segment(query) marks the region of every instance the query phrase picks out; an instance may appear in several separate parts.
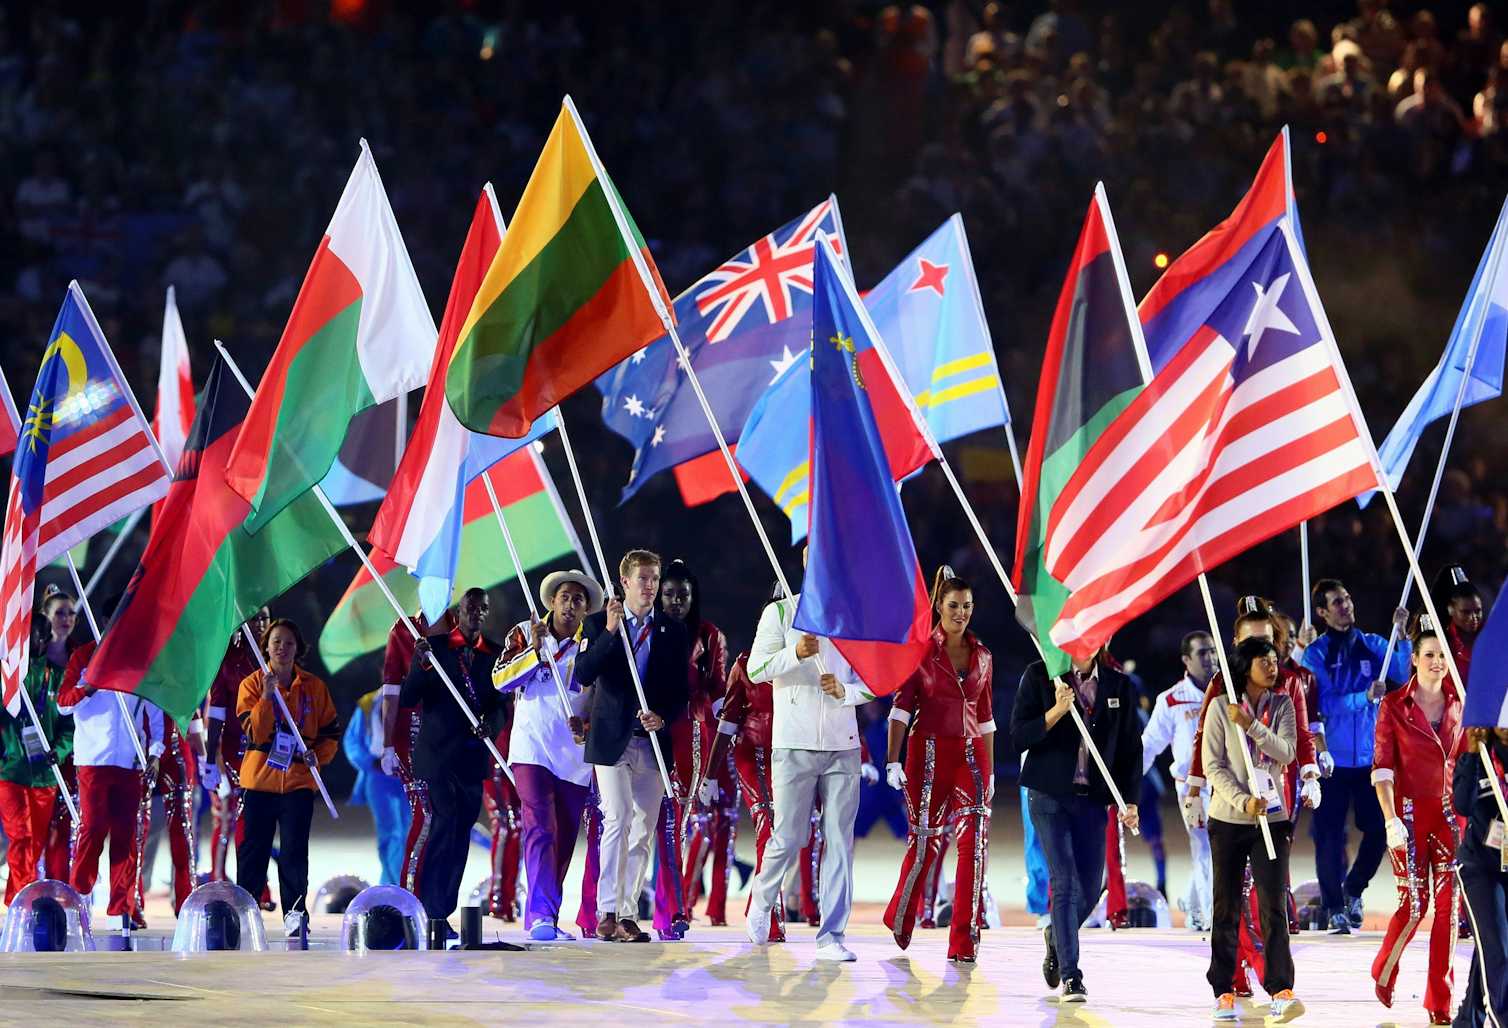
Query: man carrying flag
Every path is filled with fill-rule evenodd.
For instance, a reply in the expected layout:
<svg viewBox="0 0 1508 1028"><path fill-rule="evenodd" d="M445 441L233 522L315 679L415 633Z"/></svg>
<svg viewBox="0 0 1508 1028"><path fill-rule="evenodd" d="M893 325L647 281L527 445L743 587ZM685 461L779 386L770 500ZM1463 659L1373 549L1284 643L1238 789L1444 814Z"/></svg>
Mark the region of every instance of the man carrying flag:
<svg viewBox="0 0 1508 1028"><path fill-rule="evenodd" d="M875 379L873 331L830 241L819 236L813 279L813 336L811 382L811 492L807 581L804 593L771 603L762 615L748 664L752 680L772 683L776 695L772 763L775 823L748 913L749 936L757 944L767 943L771 914L787 871L805 843L814 800L822 800L825 847L821 872L821 918L817 954L820 960L851 961L857 958L843 943L851 907L854 820L857 810L861 758L855 706L874 695L893 693L918 665L930 641L930 606L915 550L892 479L867 383Z"/></svg>

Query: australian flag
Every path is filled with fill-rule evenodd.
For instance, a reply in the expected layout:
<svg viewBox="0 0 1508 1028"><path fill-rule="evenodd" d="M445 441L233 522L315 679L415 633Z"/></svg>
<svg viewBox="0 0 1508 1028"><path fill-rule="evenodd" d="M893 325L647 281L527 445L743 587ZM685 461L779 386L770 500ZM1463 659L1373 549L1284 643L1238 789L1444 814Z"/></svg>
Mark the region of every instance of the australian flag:
<svg viewBox="0 0 1508 1028"><path fill-rule="evenodd" d="M847 255L836 197L830 196L812 210L764 237L708 273L675 299L678 332L727 441L734 444L759 395L806 352L810 342L814 252L818 233L827 234L839 255ZM627 501L653 474L717 450L716 438L677 361L674 346L663 336L597 380L606 424L632 444L637 452L622 499Z"/></svg>

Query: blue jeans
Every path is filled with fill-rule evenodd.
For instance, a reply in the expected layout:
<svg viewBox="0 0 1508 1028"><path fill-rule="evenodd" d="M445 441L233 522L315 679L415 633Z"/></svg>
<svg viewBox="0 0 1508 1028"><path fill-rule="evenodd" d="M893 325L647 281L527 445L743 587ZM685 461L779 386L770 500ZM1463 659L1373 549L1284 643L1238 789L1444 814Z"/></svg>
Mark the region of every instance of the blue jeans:
<svg viewBox="0 0 1508 1028"><path fill-rule="evenodd" d="M1047 861L1051 890L1052 933L1063 980L1080 978L1079 957L1079 929L1092 911L1101 893L1105 868L1106 812L1104 804L1083 796L1057 797L1035 790L1027 790L1030 817Z"/></svg>
<svg viewBox="0 0 1508 1028"><path fill-rule="evenodd" d="M1027 874L1026 895L1026 907L1029 914L1038 915L1049 913L1049 871L1042 847L1036 835L1029 812L1028 789L1024 786L1019 788L1022 820L1024 832L1025 861Z"/></svg>
<svg viewBox="0 0 1508 1028"><path fill-rule="evenodd" d="M1362 896L1387 852L1385 825L1370 779L1371 767L1336 767L1332 775L1324 784L1324 802L1313 812L1311 832L1316 848L1316 868L1323 906L1327 914L1342 910L1348 898ZM1347 862L1347 816L1352 809L1361 837L1354 861Z"/></svg>

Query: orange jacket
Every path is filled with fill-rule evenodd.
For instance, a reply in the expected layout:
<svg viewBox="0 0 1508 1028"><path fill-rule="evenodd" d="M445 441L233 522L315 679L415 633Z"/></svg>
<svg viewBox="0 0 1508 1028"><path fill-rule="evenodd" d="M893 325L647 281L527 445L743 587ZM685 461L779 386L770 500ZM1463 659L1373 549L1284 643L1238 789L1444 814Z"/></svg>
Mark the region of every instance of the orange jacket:
<svg viewBox="0 0 1508 1028"><path fill-rule="evenodd" d="M263 688L264 673L258 670L241 681L238 692L237 715L247 740L247 749L239 772L242 788L278 793L315 788L312 774L296 753L288 770L280 771L269 767L267 761L281 716L275 701ZM295 665L293 682L282 694L306 746L314 752L321 766L329 764L339 748L340 728L336 710L325 682Z"/></svg>

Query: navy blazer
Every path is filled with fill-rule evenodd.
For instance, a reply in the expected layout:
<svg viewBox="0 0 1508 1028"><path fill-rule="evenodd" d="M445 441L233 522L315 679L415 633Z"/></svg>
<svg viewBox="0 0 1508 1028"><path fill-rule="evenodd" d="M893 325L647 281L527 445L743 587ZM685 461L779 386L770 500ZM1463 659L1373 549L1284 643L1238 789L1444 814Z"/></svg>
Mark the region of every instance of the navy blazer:
<svg viewBox="0 0 1508 1028"><path fill-rule="evenodd" d="M1071 716L1066 714L1049 731L1044 718L1055 701L1055 687L1040 660L1027 667L1013 703L1010 728L1013 747L1026 755L1019 780L1022 785L1063 799L1075 794L1074 777L1081 738ZM1100 662L1095 710L1083 716L1089 731L1126 804L1138 803L1142 770L1141 728L1136 691L1125 674ZM1108 806L1114 800L1091 756L1087 776L1089 797Z"/></svg>
<svg viewBox="0 0 1508 1028"><path fill-rule="evenodd" d="M1452 802L1457 814L1469 819L1457 850L1457 859L1464 864L1469 863L1495 871L1500 867L1500 852L1487 846L1486 839L1492 822L1500 816L1479 750L1471 749L1461 753L1457 760L1452 783ZM1494 741L1488 744L1501 762L1508 764L1508 748Z"/></svg>
<svg viewBox="0 0 1508 1028"><path fill-rule="evenodd" d="M621 635L606 635L606 613L599 613L586 621L583 646L575 665L576 676L583 685L593 685L584 757L590 764L610 766L620 761L636 730L642 728L637 716L640 709ZM656 610L654 617L647 668L642 683L650 710L663 718L667 726L658 733L663 754L669 762L673 753L669 726L686 715L689 690L690 644L685 625Z"/></svg>

